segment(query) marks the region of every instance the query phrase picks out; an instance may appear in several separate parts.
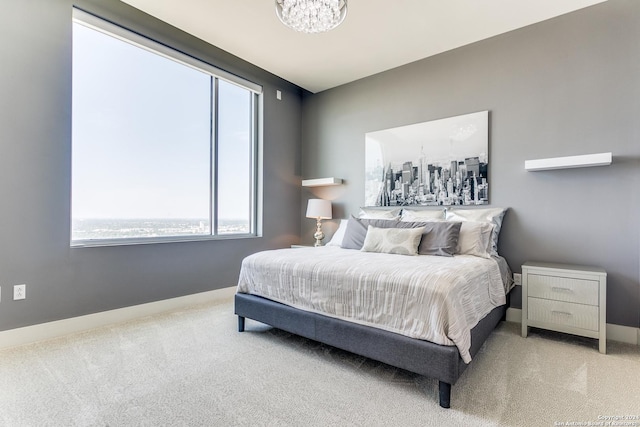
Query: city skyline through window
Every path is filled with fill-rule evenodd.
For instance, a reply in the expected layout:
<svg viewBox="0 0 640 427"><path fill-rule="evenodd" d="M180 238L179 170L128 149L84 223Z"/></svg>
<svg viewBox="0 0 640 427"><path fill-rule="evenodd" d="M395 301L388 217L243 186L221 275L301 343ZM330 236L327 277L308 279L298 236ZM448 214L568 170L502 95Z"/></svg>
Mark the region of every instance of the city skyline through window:
<svg viewBox="0 0 640 427"><path fill-rule="evenodd" d="M249 89L192 66L87 25L75 20L73 31L72 194L72 242L101 241L119 239L160 239L168 237L233 235L255 233L255 210L256 93Z"/></svg>

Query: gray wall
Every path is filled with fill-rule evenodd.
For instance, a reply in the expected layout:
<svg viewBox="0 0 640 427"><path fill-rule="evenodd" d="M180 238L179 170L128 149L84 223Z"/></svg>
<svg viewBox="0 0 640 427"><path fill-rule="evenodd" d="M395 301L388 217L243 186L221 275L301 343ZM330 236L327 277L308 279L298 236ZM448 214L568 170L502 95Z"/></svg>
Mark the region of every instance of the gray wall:
<svg viewBox="0 0 640 427"><path fill-rule="evenodd" d="M636 327L640 325L640 101L640 3L635 0L611 0L604 3L414 63L318 94L305 96L303 103L302 174L304 178L335 176L346 180L346 186L302 191L302 218L306 198L319 196L334 199L334 216L345 218L358 210L364 199L364 136L366 132L490 109L490 204L509 208L500 239L500 250L514 271L519 272L524 261L550 261L603 266L608 272L608 322ZM614 163L608 167L526 173L523 162L529 159L609 152L614 154ZM301 223L302 241L312 241L313 221L303 217ZM518 288L512 295L512 306L520 307L520 293ZM336 221L331 221L326 229L335 229Z"/></svg>
<svg viewBox="0 0 640 427"><path fill-rule="evenodd" d="M296 210L300 204L299 177L300 172L301 90L293 85L115 0L2 0L0 7L0 238L0 284L2 291L0 306L0 331L8 329L236 285L241 258L258 250L286 246L299 240L300 218ZM71 83L72 3L87 9L264 86L264 233L262 238L250 239L93 248L70 249ZM12 285L27 283L27 298L23 301L12 301ZM283 91L282 101L276 101L275 89Z"/></svg>

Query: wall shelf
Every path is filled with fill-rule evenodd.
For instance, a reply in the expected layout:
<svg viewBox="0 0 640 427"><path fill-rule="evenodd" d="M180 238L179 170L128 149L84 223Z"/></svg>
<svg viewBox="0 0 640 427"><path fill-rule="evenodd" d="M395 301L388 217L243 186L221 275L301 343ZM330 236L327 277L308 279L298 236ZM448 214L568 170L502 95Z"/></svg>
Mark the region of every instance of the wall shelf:
<svg viewBox="0 0 640 427"><path fill-rule="evenodd" d="M330 177L331 178L326 178L312 179L302 180L302 186L305 187L331 186L340 185L344 182L342 179Z"/></svg>
<svg viewBox="0 0 640 427"><path fill-rule="evenodd" d="M609 166L612 162L612 152L602 153L564 157L560 157L532 160L525 160L525 170L530 171L537 171L574 168L601 166Z"/></svg>

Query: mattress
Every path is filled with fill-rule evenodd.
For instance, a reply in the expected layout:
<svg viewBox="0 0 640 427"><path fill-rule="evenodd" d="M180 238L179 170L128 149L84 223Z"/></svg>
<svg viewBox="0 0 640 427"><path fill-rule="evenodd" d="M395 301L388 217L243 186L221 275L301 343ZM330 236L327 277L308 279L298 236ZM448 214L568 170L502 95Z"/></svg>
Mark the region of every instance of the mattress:
<svg viewBox="0 0 640 427"><path fill-rule="evenodd" d="M236 292L257 295L303 310L382 329L438 344L457 347L464 362L470 363L471 329L495 307L505 304L506 294L498 259L459 255L452 257L430 256L407 256L364 252L336 247L283 249L260 252L247 257L243 261Z"/></svg>

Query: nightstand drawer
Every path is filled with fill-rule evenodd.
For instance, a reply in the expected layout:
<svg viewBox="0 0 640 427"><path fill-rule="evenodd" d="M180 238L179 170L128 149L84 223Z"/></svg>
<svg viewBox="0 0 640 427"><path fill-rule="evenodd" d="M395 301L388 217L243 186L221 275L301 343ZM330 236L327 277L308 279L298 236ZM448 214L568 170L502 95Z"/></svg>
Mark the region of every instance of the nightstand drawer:
<svg viewBox="0 0 640 427"><path fill-rule="evenodd" d="M551 300L570 302L595 306L599 305L599 282L595 280L589 280L548 275L528 274L527 278L528 282L528 296L533 297Z"/></svg>
<svg viewBox="0 0 640 427"><path fill-rule="evenodd" d="M541 322L578 328L597 332L599 329L598 321L599 317L599 308L595 306L578 304L534 298L528 298L528 319L533 322Z"/></svg>

